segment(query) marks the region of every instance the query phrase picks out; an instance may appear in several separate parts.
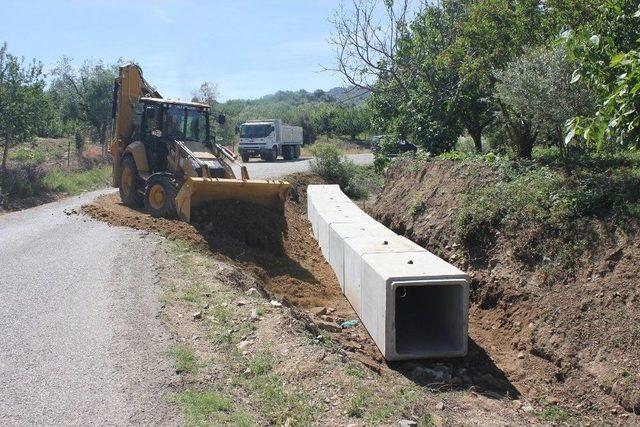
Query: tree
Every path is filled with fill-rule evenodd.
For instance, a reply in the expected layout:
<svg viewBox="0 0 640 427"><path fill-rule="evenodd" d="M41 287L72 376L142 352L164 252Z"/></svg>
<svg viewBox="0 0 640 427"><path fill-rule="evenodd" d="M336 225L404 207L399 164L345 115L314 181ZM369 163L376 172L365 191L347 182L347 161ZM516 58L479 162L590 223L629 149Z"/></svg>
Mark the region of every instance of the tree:
<svg viewBox="0 0 640 427"><path fill-rule="evenodd" d="M192 101L206 104L212 107L217 103L217 99L219 96L219 89L217 84L210 82L204 82L198 89L192 92Z"/></svg>
<svg viewBox="0 0 640 427"><path fill-rule="evenodd" d="M565 46L561 45L553 48L540 47L529 50L525 54L510 62L504 70L496 72L496 94L505 116L507 129L519 155L523 157L530 157L532 148L539 135L561 147L564 147L564 131L567 121L576 115L587 114L593 111L593 99L585 85L571 85L570 83L575 65L567 58ZM522 138L513 126L526 126L529 130L522 133L530 138Z"/></svg>
<svg viewBox="0 0 640 427"><path fill-rule="evenodd" d="M312 111L312 118L315 128L319 134L325 134L328 140L337 129L336 123L337 115L336 109L333 105L327 104L320 104Z"/></svg>
<svg viewBox="0 0 640 427"><path fill-rule="evenodd" d="M356 141L357 135L369 129L369 112L367 108L349 105L347 106L342 106L337 109L336 126L336 132L341 135L348 135L352 141Z"/></svg>
<svg viewBox="0 0 640 427"><path fill-rule="evenodd" d="M356 87L375 94L394 92L406 102L410 101L412 96L410 88L417 75L410 70L417 71L424 56L424 52L416 52L416 57L398 57L397 52L401 43L409 36L409 25L415 16L419 16L426 5L427 1L418 1L412 13L410 9L412 1L406 0L395 1L389 0L352 0L351 10L342 6L335 13L331 21L336 29L329 41L336 47L337 67L328 69L340 73L349 84ZM391 81L393 85L379 85L380 80Z"/></svg>
<svg viewBox="0 0 640 427"><path fill-rule="evenodd" d="M95 129L99 136L100 143L103 149L103 155L106 154L107 144L107 133L111 122L114 80L118 72L118 65L105 65L101 61L94 63L87 61L76 71L72 64L70 59L65 57L60 62L53 72L56 77L52 83L52 90L58 91L57 96L60 101L61 113L65 120L74 119L86 121Z"/></svg>
<svg viewBox="0 0 640 427"><path fill-rule="evenodd" d="M637 1L625 0L610 0L595 7L596 18L570 35L568 42L571 54L579 63L572 80L576 84L584 81L597 98L597 107L595 113L576 117L570 122L566 142L570 142L578 137L587 143L598 148L634 145L640 148L640 119L638 113L640 106L640 54L638 45L640 41L640 12Z"/></svg>
<svg viewBox="0 0 640 427"><path fill-rule="evenodd" d="M336 45L338 65L335 70L341 73L350 84L373 93L368 102L372 111L373 127L382 132L395 134L413 140L432 153L438 153L452 148L460 132L459 126L453 113L451 101L455 87L455 73L441 61L440 55L452 42L452 27L444 8L419 1L415 8L410 8L411 2L404 1L398 2L386 1L381 5L377 0L355 0L350 10L343 8L336 13L333 21L336 28L332 41ZM382 22L375 18L379 15L383 16Z"/></svg>
<svg viewBox="0 0 640 427"><path fill-rule="evenodd" d="M541 23L544 17L544 3L538 0L479 0L474 2L461 2L468 4L453 10L455 14L454 24L459 26L455 41L445 56L450 66L456 69L458 74L458 84L453 102L457 116L471 137L478 152L482 151L482 134L485 128L492 124L497 109L493 99L495 81L495 72L505 67L508 62L520 54L529 46L536 46L545 38Z"/></svg>
<svg viewBox="0 0 640 427"><path fill-rule="evenodd" d="M14 143L26 141L34 137L39 126L48 120L50 112L44 91L44 77L42 71L42 64L35 61L25 64L24 58L15 57L7 51L7 45L5 42L0 49L0 134L4 140L1 168L3 179L6 172L7 162L10 146Z"/></svg>

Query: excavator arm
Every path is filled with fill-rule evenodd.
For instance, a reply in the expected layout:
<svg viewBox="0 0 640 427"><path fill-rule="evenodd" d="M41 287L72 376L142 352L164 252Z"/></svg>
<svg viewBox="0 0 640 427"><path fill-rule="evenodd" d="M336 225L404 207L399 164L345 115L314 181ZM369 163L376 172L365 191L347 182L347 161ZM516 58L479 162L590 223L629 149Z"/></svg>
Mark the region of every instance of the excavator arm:
<svg viewBox="0 0 640 427"><path fill-rule="evenodd" d="M150 96L148 97L163 98L143 77L142 69L137 64L127 64L119 68L119 75L115 80L114 84L112 113L113 123L112 139L110 147L110 151L113 157L113 186L118 187L120 183L120 160L125 147L131 142L131 138L135 129L134 124L135 108L140 98Z"/></svg>

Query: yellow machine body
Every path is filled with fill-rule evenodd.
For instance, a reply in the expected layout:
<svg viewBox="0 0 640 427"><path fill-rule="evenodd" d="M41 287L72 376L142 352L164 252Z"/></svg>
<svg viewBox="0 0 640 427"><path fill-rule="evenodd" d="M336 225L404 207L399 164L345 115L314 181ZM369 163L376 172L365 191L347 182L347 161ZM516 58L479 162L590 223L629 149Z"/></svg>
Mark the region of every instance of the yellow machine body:
<svg viewBox="0 0 640 427"><path fill-rule="evenodd" d="M176 197L176 202L179 216L189 223L191 219L191 213L193 209L215 200L240 200L254 203L278 211L282 211L289 184L285 181L227 179L194 177L187 179L180 189Z"/></svg>
<svg viewBox="0 0 640 427"><path fill-rule="evenodd" d="M282 212L286 195L290 185L286 181L250 180L245 166L240 164L235 160L235 156L226 149L214 143L208 145L195 141L180 141L176 140L171 142L174 148L166 158L167 170L163 172L171 174L180 185L175 200L178 215L186 221L190 221L192 209L215 200L240 200L255 203ZM145 183L151 174L143 142L135 140L136 128L135 119L137 105L142 101L185 106L210 109L207 105L162 99L159 93L144 80L140 66L133 64L128 64L120 68L114 91L114 107L113 111L114 125L113 137L110 149L113 156L113 187L119 187L122 173L122 156L131 155L135 161L139 180ZM217 161L224 171L223 177L213 177L208 165L213 161ZM240 170L240 178L236 177L233 166Z"/></svg>

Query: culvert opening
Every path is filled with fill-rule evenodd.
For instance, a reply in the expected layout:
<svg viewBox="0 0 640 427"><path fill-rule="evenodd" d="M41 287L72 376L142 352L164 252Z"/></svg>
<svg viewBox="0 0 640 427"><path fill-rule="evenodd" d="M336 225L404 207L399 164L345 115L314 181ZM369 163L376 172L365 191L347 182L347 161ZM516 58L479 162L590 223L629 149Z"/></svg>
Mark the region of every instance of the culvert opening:
<svg viewBox="0 0 640 427"><path fill-rule="evenodd" d="M416 284L395 287L395 316L396 350L398 355L428 354L436 356L462 352L466 338L464 325L465 309L464 304L463 289L461 285L450 284L436 285L431 284L425 285Z"/></svg>

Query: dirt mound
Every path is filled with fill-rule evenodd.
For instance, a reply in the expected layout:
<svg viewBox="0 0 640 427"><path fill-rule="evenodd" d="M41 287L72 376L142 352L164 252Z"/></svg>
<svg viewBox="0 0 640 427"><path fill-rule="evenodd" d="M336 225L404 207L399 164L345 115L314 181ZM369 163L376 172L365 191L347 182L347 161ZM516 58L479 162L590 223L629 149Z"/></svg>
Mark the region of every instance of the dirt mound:
<svg viewBox="0 0 640 427"><path fill-rule="evenodd" d="M140 210L132 209L121 204L118 194L98 198L94 203L83 207L85 213L114 225L128 226L136 229L157 232L169 238L181 240L216 253L255 272L260 279L264 280L267 288L282 298L302 307L311 307L333 304L341 295L337 280L323 258L309 228L304 211L300 205L294 202L288 202L283 215L253 204L239 201L218 201L195 210L192 224L179 221L152 217Z"/></svg>
<svg viewBox="0 0 640 427"><path fill-rule="evenodd" d="M540 260L523 259L517 251L539 234L533 225L520 228L515 236L494 231L490 245L474 246L456 240L455 222L464 194L480 186L490 186L504 179L500 172L490 165L474 162L431 161L409 165L399 164L389 169L385 185L369 212L386 225L420 244L429 250L470 273L472 306L470 314L470 334L474 341L487 352L518 390L527 398L541 402L558 401L569 410L583 415L608 413L640 412L640 261L640 242L637 225L622 229L603 218L586 218L585 238L596 238L598 243L580 255L574 271L552 276Z"/></svg>
<svg viewBox="0 0 640 427"><path fill-rule="evenodd" d="M197 230L204 230L206 238L217 240L221 238L231 238L241 242L248 247L255 248L260 250L271 251L277 255L284 254L283 238L286 234L287 225L284 216L265 207L251 203L237 200L229 200L227 201L216 201L208 203L193 210L192 221Z"/></svg>

